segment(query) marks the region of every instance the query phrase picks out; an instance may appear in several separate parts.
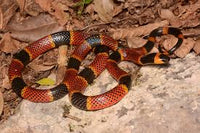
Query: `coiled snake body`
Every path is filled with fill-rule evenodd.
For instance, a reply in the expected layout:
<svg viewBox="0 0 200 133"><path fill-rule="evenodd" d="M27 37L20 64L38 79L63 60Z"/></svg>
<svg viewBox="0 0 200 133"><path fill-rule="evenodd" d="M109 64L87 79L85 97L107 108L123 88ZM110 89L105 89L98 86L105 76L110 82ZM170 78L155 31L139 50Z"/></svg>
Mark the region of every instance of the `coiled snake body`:
<svg viewBox="0 0 200 133"><path fill-rule="evenodd" d="M179 29L171 27L162 27L154 30L150 33L148 37L148 41L142 47L136 48L118 48L118 42L108 36L99 34L100 35L94 35L87 38L85 36L82 32L74 31L63 31L52 34L44 37L33 43L14 55L10 65L8 73L12 88L17 95L25 99L29 100L33 102L50 102L61 98L67 94L69 94L70 102L76 107L83 110L97 110L105 108L113 105L120 101L128 92L130 88L131 82L131 78L129 74L117 66L120 61L130 61L139 65L154 64L167 64L170 58L167 56L174 52L182 43L183 39L183 35ZM55 87L48 90L42 90L30 87L23 81L22 76L22 72L25 66L34 59L40 55L54 48L61 46L62 45L78 45L69 59L65 77L62 83ZM99 76L99 75L104 69L108 70L112 77L118 81L118 85L109 91L105 93L99 95L91 96L87 96L83 94L84 91L88 85L92 83L95 78ZM156 36L166 35L167 34L171 34L178 38L178 40L174 47L167 51L163 52L161 49L159 53L148 53L154 46L156 40ZM82 61L86 56L93 48L96 56L92 63L87 67L80 72L79 72L79 67ZM114 51L110 54L109 50Z"/></svg>

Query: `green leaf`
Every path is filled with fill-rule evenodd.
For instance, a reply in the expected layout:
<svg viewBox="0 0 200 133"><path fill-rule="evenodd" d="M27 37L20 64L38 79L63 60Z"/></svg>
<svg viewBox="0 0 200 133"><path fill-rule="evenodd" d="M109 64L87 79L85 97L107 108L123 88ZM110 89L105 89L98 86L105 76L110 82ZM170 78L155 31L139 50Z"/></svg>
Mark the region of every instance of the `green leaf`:
<svg viewBox="0 0 200 133"><path fill-rule="evenodd" d="M76 3L75 4L73 7L79 7L78 12L77 11L78 15L81 15L84 9L85 5L89 4L94 0L82 0Z"/></svg>
<svg viewBox="0 0 200 133"><path fill-rule="evenodd" d="M43 86L48 86L55 85L55 81L53 79L49 78L43 78L39 80L35 83L37 83Z"/></svg>
<svg viewBox="0 0 200 133"><path fill-rule="evenodd" d="M85 0L85 4L89 4L94 0Z"/></svg>

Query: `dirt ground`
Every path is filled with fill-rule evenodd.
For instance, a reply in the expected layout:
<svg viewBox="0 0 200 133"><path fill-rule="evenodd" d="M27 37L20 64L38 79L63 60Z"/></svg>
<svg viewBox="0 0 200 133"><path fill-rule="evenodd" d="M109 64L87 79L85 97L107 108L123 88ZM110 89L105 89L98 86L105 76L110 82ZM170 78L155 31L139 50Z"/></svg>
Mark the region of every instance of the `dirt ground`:
<svg viewBox="0 0 200 133"><path fill-rule="evenodd" d="M147 41L143 37L148 35L152 30L158 27L169 26L180 28L184 35L185 39L183 45L177 50L173 56L173 58L183 58L192 51L198 56L200 52L200 0L131 0L86 0L1 0L0 3L0 83L0 123L2 123L8 119L11 115L15 114L15 111L22 99L17 96L12 90L8 78L8 70L13 54L17 53L26 46L35 41L43 36L62 30L80 30L90 34L106 34L121 42L128 47L139 47ZM66 61L58 55L63 54L63 48L59 48L46 53L35 60L27 66L23 73L25 82L30 85L32 85L37 81L45 77L51 77L52 73L56 74L56 82L60 82L62 76L64 63L60 63L60 59ZM164 49L170 49L173 45L176 39L171 36L167 36L158 39L159 43L163 43ZM88 64L86 60L83 64ZM67 48L71 51L72 51L72 48ZM89 56L87 60L91 60Z"/></svg>

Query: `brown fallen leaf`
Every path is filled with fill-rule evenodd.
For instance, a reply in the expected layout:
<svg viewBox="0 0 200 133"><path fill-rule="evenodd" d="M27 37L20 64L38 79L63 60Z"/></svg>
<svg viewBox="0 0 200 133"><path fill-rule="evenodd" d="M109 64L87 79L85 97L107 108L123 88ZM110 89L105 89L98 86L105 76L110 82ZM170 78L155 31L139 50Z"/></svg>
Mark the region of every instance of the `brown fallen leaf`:
<svg viewBox="0 0 200 133"><path fill-rule="evenodd" d="M188 29L182 30L182 34L183 33L185 37L200 37L200 28L192 28Z"/></svg>
<svg viewBox="0 0 200 133"><path fill-rule="evenodd" d="M65 74L67 58L67 46L60 46L58 49L58 58L57 56L55 57L56 52L57 54L57 50L50 51L45 54L46 55L39 57L41 58L37 58L32 62L28 65L31 69L32 70L34 70L34 73L38 73L36 77L38 78L36 79L42 79L47 77L56 80L56 83L60 83L63 79ZM57 59L57 63L55 62ZM56 68L56 69L53 68L57 67ZM29 75L31 75L30 73Z"/></svg>
<svg viewBox="0 0 200 133"><path fill-rule="evenodd" d="M53 0L35 0L36 3L39 4L39 5L44 11L51 12L52 7L51 6Z"/></svg>
<svg viewBox="0 0 200 133"><path fill-rule="evenodd" d="M73 1L72 3L72 1L68 1L54 0L36 0L36 4L37 2L43 10L48 12L50 14L54 16L57 20L60 25L63 26L69 21L70 15L69 10L71 9L68 7L72 6Z"/></svg>
<svg viewBox="0 0 200 133"><path fill-rule="evenodd" d="M167 9L161 9L161 12L160 10L159 14L162 19L165 19L169 21L171 25L173 25L175 27L180 27L182 24L180 20L179 20L177 16L175 16L171 10Z"/></svg>
<svg viewBox="0 0 200 133"><path fill-rule="evenodd" d="M16 53L20 49L26 45L28 44L24 43L21 43L18 41L12 38L11 37L10 33L6 33L2 36L4 37L0 40L0 50L6 53Z"/></svg>
<svg viewBox="0 0 200 133"><path fill-rule="evenodd" d="M26 0L16 0L16 1L18 4L20 9L20 13L23 13L24 12L25 4Z"/></svg>
<svg viewBox="0 0 200 133"><path fill-rule="evenodd" d="M128 46L132 48L136 48L141 47L147 42L147 40L140 37L131 37L133 38L128 38L126 39L127 41ZM154 47L150 52L158 52L158 49Z"/></svg>
<svg viewBox="0 0 200 133"><path fill-rule="evenodd" d="M59 31L64 30L64 27L60 26L50 15L46 14L41 14L41 15L34 17L32 17L21 22L11 22L7 27L8 30L11 31L11 35L12 37L17 39L21 41L30 42L36 41L36 40L41 38L42 37L55 32Z"/></svg>
<svg viewBox="0 0 200 133"><path fill-rule="evenodd" d="M96 20L97 20L98 16L95 12L94 8L94 4L92 3L87 6L86 7L84 11L86 13L90 14L90 16L91 20L89 21Z"/></svg>
<svg viewBox="0 0 200 133"><path fill-rule="evenodd" d="M0 90L0 92L2 88L2 93L4 89L9 89L11 87L10 82L8 76L8 68L11 58L12 57L8 57L6 53L2 52L0 52L0 86L1 84Z"/></svg>
<svg viewBox="0 0 200 133"><path fill-rule="evenodd" d="M111 21L112 17L112 12L114 7L114 3L110 0L104 0L98 1L100 0L94 0L94 9L98 14L98 15L102 21L108 22Z"/></svg>
<svg viewBox="0 0 200 133"><path fill-rule="evenodd" d="M113 16L117 15L118 13L122 11L122 6L118 6L115 4L114 3L112 0L94 0L94 9L98 14L98 15L102 21L106 22L110 22L112 20Z"/></svg>
<svg viewBox="0 0 200 133"><path fill-rule="evenodd" d="M32 16L37 16L40 14L38 13L44 12L37 3L36 4L34 0L26 0L25 3L24 7L24 11L28 14Z"/></svg>
<svg viewBox="0 0 200 133"><path fill-rule="evenodd" d="M8 72L7 67L6 65L4 68L3 66L0 70L1 72L0 77L2 77L1 80L1 87L4 88L8 88L6 89L11 88L11 86L9 78L7 72Z"/></svg>
<svg viewBox="0 0 200 133"><path fill-rule="evenodd" d="M129 38L137 36L142 36L147 35L153 30L159 27L167 26L170 23L166 20L159 22L150 24L143 26L142 26L135 28L123 28L113 29L109 29L109 32L112 33L112 37L116 40L127 38Z"/></svg>
<svg viewBox="0 0 200 133"><path fill-rule="evenodd" d="M8 24L7 29L11 31L21 31L35 29L39 27L42 27L44 24L44 26L49 24L50 23L54 23L55 21L50 15L42 14L38 15L40 16L34 17L30 17L26 19L21 21L17 20L17 18L14 19Z"/></svg>
<svg viewBox="0 0 200 133"><path fill-rule="evenodd" d="M58 51L58 61L57 59L58 66L57 70L56 79L57 83L62 81L65 75L66 67L65 68L67 61L67 53L68 49L67 51L67 46L60 46L58 49L59 53Z"/></svg>
<svg viewBox="0 0 200 133"><path fill-rule="evenodd" d="M31 63L30 62L29 67L35 71L36 72L41 72L50 70L54 67L56 67L54 65L46 66L48 65L39 64Z"/></svg>
<svg viewBox="0 0 200 133"><path fill-rule="evenodd" d="M67 53L68 49L67 51L68 46L64 45L62 47L61 45L58 49L58 58L57 62L59 66L65 66L67 61Z"/></svg>
<svg viewBox="0 0 200 133"><path fill-rule="evenodd" d="M186 40L185 38L182 44L174 53L175 55L181 58L185 57L192 49L194 47L195 41L191 38L187 38ZM164 41L163 44L164 48L167 50L171 49L175 44L177 42L177 38L173 37L174 36L169 36L169 38Z"/></svg>
<svg viewBox="0 0 200 133"><path fill-rule="evenodd" d="M147 40L144 39L140 37L133 37L129 38L130 37L126 38L127 43L129 47L135 48L143 46L146 42Z"/></svg>
<svg viewBox="0 0 200 133"><path fill-rule="evenodd" d="M56 82L57 84L62 82L65 76L66 70L66 66L58 66L56 73Z"/></svg>
<svg viewBox="0 0 200 133"><path fill-rule="evenodd" d="M193 4L197 2L199 0L179 0L181 1L181 5Z"/></svg>
<svg viewBox="0 0 200 133"><path fill-rule="evenodd" d="M52 2L52 6L54 10L54 12L50 14L54 15L60 25L63 26L69 21L70 16L69 12L67 12L69 9L70 8L66 5L60 2L54 1Z"/></svg>
<svg viewBox="0 0 200 133"><path fill-rule="evenodd" d="M13 0L8 0L10 1L6 0L2 0L0 3L0 30L4 30L7 24L10 20L11 18L15 13L15 12L18 7L17 3Z"/></svg>
<svg viewBox="0 0 200 133"><path fill-rule="evenodd" d="M184 27L195 27L199 25L200 25L199 17L200 17L199 11L200 7L200 2L199 0L194 4L190 4L183 6L179 5L177 9L179 10L178 18L180 19L182 24L181 26Z"/></svg>
<svg viewBox="0 0 200 133"><path fill-rule="evenodd" d="M193 38L186 38L188 39L184 39L183 43L180 47L180 48L175 51L175 55L176 55L181 58L183 58L191 51L195 44L195 40L194 42Z"/></svg>
<svg viewBox="0 0 200 133"><path fill-rule="evenodd" d="M0 89L0 116L1 116L3 109L4 102L3 97L3 95Z"/></svg>
<svg viewBox="0 0 200 133"><path fill-rule="evenodd" d="M199 9L200 5L200 3L198 0L198 2L194 4L189 4L184 6L178 5L180 6L176 7L176 11L174 10L166 9L162 9L158 12L161 18L164 19L168 20L170 22L171 26L178 27L194 27L199 25L200 24L199 17L200 17L198 9L199 11L200 7ZM176 12L176 15L173 13Z"/></svg>
<svg viewBox="0 0 200 133"><path fill-rule="evenodd" d="M200 54L200 38L198 38L195 42L195 43L193 50L197 53L195 54Z"/></svg>
<svg viewBox="0 0 200 133"><path fill-rule="evenodd" d="M54 69L43 71L37 72L29 67L28 65L23 72L23 77L24 81L28 84L26 85L32 85L36 83L36 81L40 80L40 79L48 77Z"/></svg>

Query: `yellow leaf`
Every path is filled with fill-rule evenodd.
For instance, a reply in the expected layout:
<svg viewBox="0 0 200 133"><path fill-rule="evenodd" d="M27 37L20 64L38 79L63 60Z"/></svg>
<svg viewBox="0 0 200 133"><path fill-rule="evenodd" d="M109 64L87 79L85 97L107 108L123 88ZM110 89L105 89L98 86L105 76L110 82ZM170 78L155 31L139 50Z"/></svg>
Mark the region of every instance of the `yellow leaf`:
<svg viewBox="0 0 200 133"><path fill-rule="evenodd" d="M36 82L37 83L43 86L48 86L56 84L55 83L55 81L53 79L49 78L44 78Z"/></svg>

